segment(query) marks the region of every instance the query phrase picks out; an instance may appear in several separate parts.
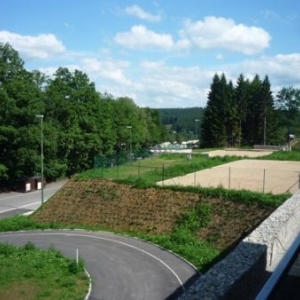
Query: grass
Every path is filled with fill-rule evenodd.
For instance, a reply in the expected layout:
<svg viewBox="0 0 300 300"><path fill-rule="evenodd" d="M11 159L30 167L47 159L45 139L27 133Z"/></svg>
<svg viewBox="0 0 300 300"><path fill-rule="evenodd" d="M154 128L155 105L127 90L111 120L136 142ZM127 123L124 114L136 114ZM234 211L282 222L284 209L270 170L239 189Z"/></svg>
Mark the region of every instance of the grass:
<svg viewBox="0 0 300 300"><path fill-rule="evenodd" d="M20 299L24 300L41 299L49 300L64 299L83 299L87 293L89 281L84 271L84 267L82 261L77 264L75 260L66 258L59 252L53 249L46 250L37 249L33 244L29 243L22 247L15 247L5 244L0 244L0 299Z"/></svg>
<svg viewBox="0 0 300 300"><path fill-rule="evenodd" d="M142 183L146 186L152 185L159 181L193 172L202 170L237 160L241 158L231 156L207 158L200 153L193 155L192 159L188 159L187 154L163 154L159 156L124 164L119 166L115 166L108 168L101 168L87 171L77 175L76 179L81 180L101 178L126 181L130 183Z"/></svg>
<svg viewBox="0 0 300 300"><path fill-rule="evenodd" d="M78 175L70 182L71 186L67 185L49 201L30 217L15 217L0 221L0 231L41 229L50 228L82 228L90 230L104 229L118 233L136 236L155 243L180 255L195 265L200 271L204 272L225 252L253 229L277 207L291 195L286 194L282 195L264 194L256 192L227 190L222 188L176 187L158 187L154 185L157 181L212 167L240 159L231 156L209 158L199 153L190 160L185 155L175 154L168 154L105 169L91 170ZM277 152L266 158L271 159L298 160L299 153L285 153ZM119 183L104 180L98 180L103 178L114 179Z"/></svg>
<svg viewBox="0 0 300 300"><path fill-rule="evenodd" d="M292 151L279 151L273 152L273 153L268 155L263 158L262 157L258 159L278 160L283 161L300 161L300 151L298 150L294 150Z"/></svg>
<svg viewBox="0 0 300 300"><path fill-rule="evenodd" d="M89 230L106 230L121 234L135 236L157 244L178 254L195 265L202 272L206 271L222 252L233 246L241 238L255 227L279 205L287 199L288 195L279 195L255 193L246 191L232 191L220 188L215 189L207 188L182 187L162 188L146 188L140 189L128 184L119 184L104 180L69 181L62 190L30 217L18 216L7 219L0 220L0 231L44 229L49 228L81 228Z"/></svg>

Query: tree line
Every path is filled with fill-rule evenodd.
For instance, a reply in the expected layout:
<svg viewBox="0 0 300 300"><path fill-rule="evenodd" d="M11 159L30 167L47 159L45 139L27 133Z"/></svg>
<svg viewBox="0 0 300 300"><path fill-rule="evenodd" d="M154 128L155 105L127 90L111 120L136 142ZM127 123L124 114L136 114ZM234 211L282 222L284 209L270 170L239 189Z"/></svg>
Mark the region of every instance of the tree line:
<svg viewBox="0 0 300 300"><path fill-rule="evenodd" d="M274 96L271 90L271 84L267 75L262 81L258 74L251 80L245 78L241 73L237 79L236 87L231 80L227 80L225 74L220 75L215 74L212 81L208 95L208 100L205 108L201 125L201 145L204 147L228 147L262 145L281 145L287 143L291 135L300 135L300 90L292 87L284 87Z"/></svg>
<svg viewBox="0 0 300 300"><path fill-rule="evenodd" d="M44 167L45 178L50 181L92 168L94 156L99 155L115 155L128 153L131 146L134 152L138 153L154 144L162 142L168 134L166 127L162 123L158 111L150 108L140 108L136 106L132 99L125 97L116 98L106 93L99 93L86 74L77 70L72 72L66 68L59 68L51 79L39 71L30 72L25 69L24 64L18 53L8 44L0 44L0 179L1 183L25 176L31 176L41 172L40 146L43 139ZM38 116L43 115L42 123Z"/></svg>
<svg viewBox="0 0 300 300"><path fill-rule="evenodd" d="M87 75L79 70L71 71L67 68L58 68L51 79L39 71L30 72L24 68L24 63L17 52L8 44L0 44L0 183L6 183L20 177L35 175L41 171L40 146L43 139L44 174L47 180L51 181L80 172L93 167L94 157L98 155L128 155L131 151L140 156L142 151L153 145L167 141L178 141L200 137L202 147L240 146L258 144L276 144L285 142L288 134L300 134L300 91L292 87L284 88L274 97L271 91L271 86L267 75L262 81L257 74L251 81L240 75L235 86L223 75L214 75L208 96L208 101L205 108L162 109L140 108L128 97L116 98L107 93L101 93L97 91L94 83L90 81ZM43 115L42 122L38 116Z"/></svg>

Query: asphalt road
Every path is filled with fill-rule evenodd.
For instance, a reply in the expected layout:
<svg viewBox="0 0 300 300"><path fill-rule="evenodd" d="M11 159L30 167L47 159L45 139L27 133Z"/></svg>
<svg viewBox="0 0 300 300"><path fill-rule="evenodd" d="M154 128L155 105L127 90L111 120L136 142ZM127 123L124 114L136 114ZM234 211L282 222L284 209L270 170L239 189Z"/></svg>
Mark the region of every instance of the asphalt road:
<svg viewBox="0 0 300 300"><path fill-rule="evenodd" d="M23 245L30 241L40 248L46 248L53 247L59 250L67 256L75 258L77 249L80 257L84 260L86 268L92 279L92 289L89 300L156 300L177 299L179 295L191 281L195 279L198 275L193 267L181 259L167 251L148 243L143 242L137 239L117 235L105 232L92 232L80 230L73 230L51 231L46 231L7 233L0 233L0 243L8 243L16 245Z"/></svg>
<svg viewBox="0 0 300 300"><path fill-rule="evenodd" d="M34 191L26 193L19 193L15 192L3 193L0 194L0 219L8 217L13 215L26 213L31 212L37 209L41 204L41 190L36 190L38 191ZM48 184L44 189L44 201L46 201L67 182L65 181L60 181L54 183Z"/></svg>

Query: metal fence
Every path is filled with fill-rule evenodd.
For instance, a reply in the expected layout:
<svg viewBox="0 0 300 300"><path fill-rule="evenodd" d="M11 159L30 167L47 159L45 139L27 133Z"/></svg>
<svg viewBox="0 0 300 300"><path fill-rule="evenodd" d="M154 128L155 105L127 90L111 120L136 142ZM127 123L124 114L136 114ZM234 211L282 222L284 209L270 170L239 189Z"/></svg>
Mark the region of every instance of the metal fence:
<svg viewBox="0 0 300 300"><path fill-rule="evenodd" d="M185 164L190 170L188 174L182 175L179 168L170 168L167 163L160 164L152 163L151 159L143 160L144 159L132 160L126 156L114 156L110 157L98 156L94 158L94 169L98 177L118 180L131 178L136 179L142 179L146 177L152 182L156 182L158 185L165 186L169 185L188 186L211 187L220 187L228 189L243 190L248 190L266 193L271 192L275 194L279 194L288 192L293 193L300 188L300 162L282 162L258 160L241 160L200 171L193 164L193 160L187 158Z"/></svg>
<svg viewBox="0 0 300 300"><path fill-rule="evenodd" d="M94 156L94 172L98 174L96 175L101 178L116 179L126 179L132 177L136 178L141 179L144 173L150 172L155 173L157 177L161 180L165 180L164 173L164 165L158 166L151 166L151 160L146 163L148 164L142 163L143 158L134 159L134 158L127 155L120 155L118 156Z"/></svg>
<svg viewBox="0 0 300 300"><path fill-rule="evenodd" d="M195 172L182 176L176 177L159 182L158 184L166 186L167 185L190 186L213 187L220 187L228 189L243 190L247 190L266 193L270 192L274 194L288 193L295 193L300 187L300 172L293 170L272 169L260 168L237 168L224 165L213 168Z"/></svg>

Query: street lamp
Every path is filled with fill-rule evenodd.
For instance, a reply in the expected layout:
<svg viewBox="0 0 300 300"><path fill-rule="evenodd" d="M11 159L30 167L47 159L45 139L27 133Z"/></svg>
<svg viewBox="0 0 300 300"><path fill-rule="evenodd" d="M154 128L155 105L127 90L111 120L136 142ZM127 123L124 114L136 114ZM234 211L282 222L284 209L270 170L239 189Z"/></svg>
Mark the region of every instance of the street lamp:
<svg viewBox="0 0 300 300"><path fill-rule="evenodd" d="M41 135L39 136L41 137L40 144L41 151L40 155L41 163L41 202L43 205L44 201L44 195L43 186L44 180L43 175L44 171L43 160L43 121L44 115L40 114L35 116L37 117L35 118L39 118L40 120Z"/></svg>
<svg viewBox="0 0 300 300"><path fill-rule="evenodd" d="M129 130L130 128L130 162L132 159L132 126L126 126Z"/></svg>
<svg viewBox="0 0 300 300"><path fill-rule="evenodd" d="M196 131L195 129L196 133L196 141L198 138L198 122L201 120L198 119L193 120L195 121L195 127Z"/></svg>

